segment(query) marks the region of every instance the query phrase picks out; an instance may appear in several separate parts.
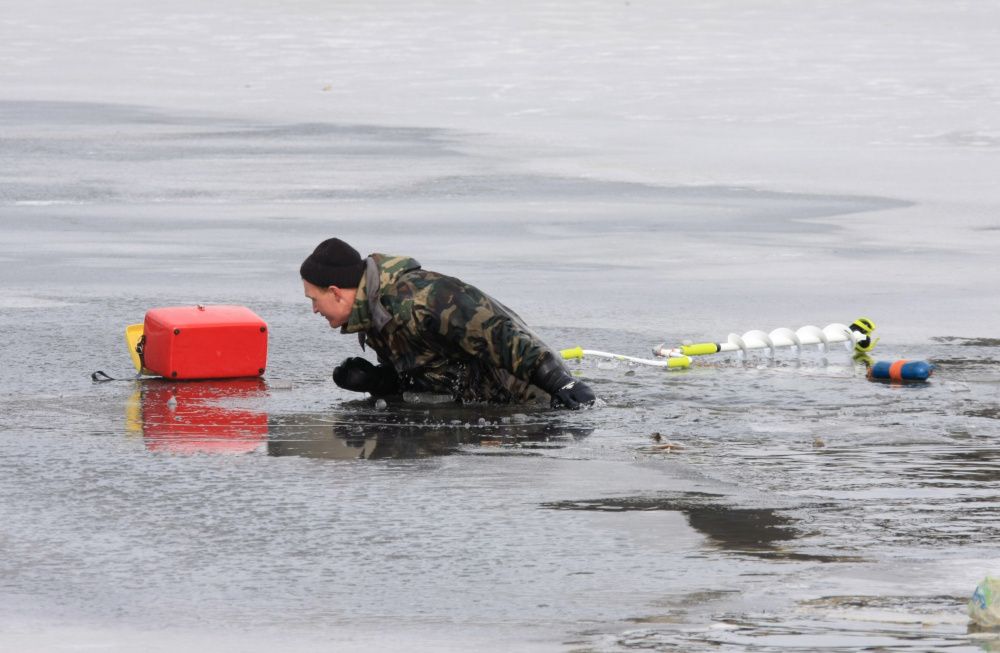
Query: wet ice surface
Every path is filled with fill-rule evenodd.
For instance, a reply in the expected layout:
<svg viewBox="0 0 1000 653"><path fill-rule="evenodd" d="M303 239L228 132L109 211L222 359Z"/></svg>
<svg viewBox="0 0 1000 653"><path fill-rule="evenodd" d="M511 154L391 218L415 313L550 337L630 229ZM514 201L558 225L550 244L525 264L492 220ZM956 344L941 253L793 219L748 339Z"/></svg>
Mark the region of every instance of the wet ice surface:
<svg viewBox="0 0 1000 653"><path fill-rule="evenodd" d="M0 330L4 335L0 394L0 646L16 650L399 650L976 650L996 643L968 635L964 603L981 577L997 568L995 509L1000 501L998 267L995 9L920 3L902 17L887 3L850 4L850 11L715 3L689 7L545 3L457 12L448 4L275 8L232 2L224 15L199 8L104 10L99 31L70 8L6 9L0 24L0 80ZM939 368L930 383L900 387L869 382L844 351L702 361L682 373L587 361L573 367L603 399L596 409L571 414L538 407L455 407L426 402L377 407L333 386L328 370L357 347L308 313L295 272L314 243L335 233L362 249L406 254L477 284L515 308L549 343L644 355L659 342L724 339L728 333L873 318L881 327L876 359L930 359ZM121 330L153 306L201 302L247 304L270 323L269 369L265 381L90 383L89 372L130 373Z"/></svg>
<svg viewBox="0 0 1000 653"><path fill-rule="evenodd" d="M165 649L194 636L245 647L245 631L307 647L322 639L391 648L398 637L431 648L459 644L602 650L715 646L775 650L873 646L916 650L965 644L964 592L988 569L995 553L998 455L995 439L997 360L995 345L946 343L926 347L941 366L932 384L900 387L869 382L845 356L804 356L800 363L735 362L668 374L640 367L579 365L606 405L574 414L535 409L394 403L379 411L367 401L350 400L321 380L109 383L50 396L6 399L2 472L5 509L4 611L9 641L43 641L20 632L35 623L58 624L85 641L127 642L131 632L166 632Z"/></svg>

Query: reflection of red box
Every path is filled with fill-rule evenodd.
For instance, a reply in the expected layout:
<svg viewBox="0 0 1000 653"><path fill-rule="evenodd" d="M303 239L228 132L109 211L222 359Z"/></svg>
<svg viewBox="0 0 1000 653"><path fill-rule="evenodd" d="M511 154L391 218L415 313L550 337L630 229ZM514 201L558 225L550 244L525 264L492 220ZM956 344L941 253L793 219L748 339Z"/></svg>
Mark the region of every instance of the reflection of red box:
<svg viewBox="0 0 1000 653"><path fill-rule="evenodd" d="M225 378L259 376L265 372L267 351L267 324L250 309L240 306L214 305L200 306L155 308L147 311L144 323L143 363L145 368L166 378L185 379Z"/></svg>
<svg viewBox="0 0 1000 653"><path fill-rule="evenodd" d="M179 383L170 383L158 380L144 381L141 391L141 425L147 449L170 451L176 453L244 453L253 451L268 439L268 416L266 412L238 406L240 401L251 402L266 397L266 387L263 379L242 379L237 380ZM226 405L235 402L236 406Z"/></svg>

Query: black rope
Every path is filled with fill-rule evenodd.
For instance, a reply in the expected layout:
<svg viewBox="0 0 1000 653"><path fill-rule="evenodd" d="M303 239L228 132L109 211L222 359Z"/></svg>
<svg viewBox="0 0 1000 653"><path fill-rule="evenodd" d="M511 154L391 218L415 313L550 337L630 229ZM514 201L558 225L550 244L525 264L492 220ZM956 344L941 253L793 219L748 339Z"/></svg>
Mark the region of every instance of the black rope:
<svg viewBox="0 0 1000 653"><path fill-rule="evenodd" d="M100 370L91 373L91 380L96 383L103 383L111 381L126 381L132 379L117 379ZM144 333L139 339L136 345L135 350L139 357L140 361L140 369L145 367L144 355L145 335ZM141 378L141 372L140 372L133 378Z"/></svg>
<svg viewBox="0 0 1000 653"><path fill-rule="evenodd" d="M98 371L92 372L91 377L92 381L96 383L103 383L113 381L129 381L144 378L137 374L136 376L127 378L116 378L109 375L103 371Z"/></svg>

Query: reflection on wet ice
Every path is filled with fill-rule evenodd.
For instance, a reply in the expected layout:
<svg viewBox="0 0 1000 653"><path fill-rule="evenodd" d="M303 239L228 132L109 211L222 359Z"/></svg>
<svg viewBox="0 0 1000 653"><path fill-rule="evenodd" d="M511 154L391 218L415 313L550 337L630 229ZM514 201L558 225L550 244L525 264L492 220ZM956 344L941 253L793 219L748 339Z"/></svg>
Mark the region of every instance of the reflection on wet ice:
<svg viewBox="0 0 1000 653"><path fill-rule="evenodd" d="M268 455L336 459L416 458L451 454L470 444L495 453L503 451L530 455L542 449L560 448L563 442L588 436L593 428L567 425L514 411L506 407L441 405L434 402L394 402L389 410L374 408L371 401L347 402L342 410L328 414L309 413L272 415L253 403L267 398L269 386L263 379L242 379L176 382L153 380L142 381L125 406L127 431L141 434L148 450L175 453L251 453L265 445Z"/></svg>
<svg viewBox="0 0 1000 653"><path fill-rule="evenodd" d="M126 404L126 422L129 432L141 433L147 448L152 451L164 451L174 453L246 453L254 451L268 439L267 412L224 405L227 400L262 397L267 393L266 383L259 379L248 379L175 382L156 380L142 381Z"/></svg>
<svg viewBox="0 0 1000 653"><path fill-rule="evenodd" d="M564 442L585 437L594 429L572 426L544 420L534 420L522 414L513 419L509 410L487 407L428 406L412 408L398 406L389 411L355 410L329 415L284 415L272 418L269 424L268 454L276 456L294 455L315 458L342 459L416 458L454 454L466 446L477 446L494 454L499 451L528 455L547 448L560 448Z"/></svg>

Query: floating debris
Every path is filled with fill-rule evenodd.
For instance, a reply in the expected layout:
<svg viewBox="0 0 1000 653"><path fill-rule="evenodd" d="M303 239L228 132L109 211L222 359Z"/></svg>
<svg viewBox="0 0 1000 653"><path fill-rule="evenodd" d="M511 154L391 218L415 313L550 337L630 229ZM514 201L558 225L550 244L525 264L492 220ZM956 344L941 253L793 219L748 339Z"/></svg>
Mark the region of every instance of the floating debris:
<svg viewBox="0 0 1000 653"><path fill-rule="evenodd" d="M684 449L683 445L679 443L665 440L664 436L659 432L653 432L649 437L655 444L639 448L638 451L645 453L655 453L659 454L668 453L672 453Z"/></svg>

